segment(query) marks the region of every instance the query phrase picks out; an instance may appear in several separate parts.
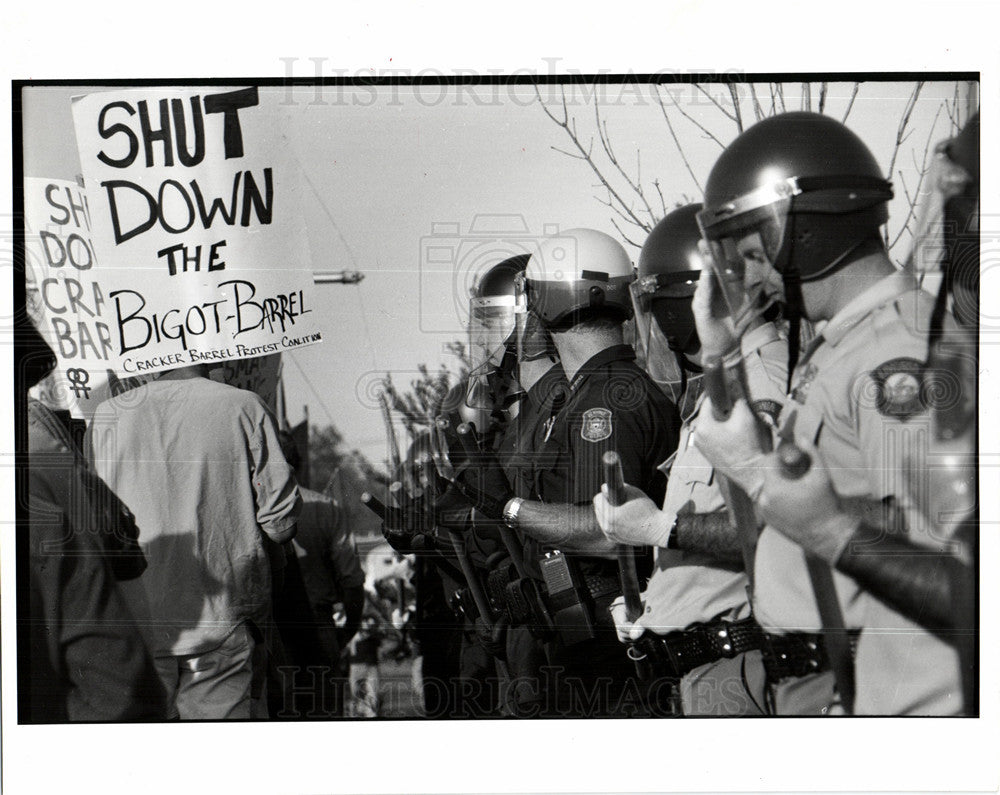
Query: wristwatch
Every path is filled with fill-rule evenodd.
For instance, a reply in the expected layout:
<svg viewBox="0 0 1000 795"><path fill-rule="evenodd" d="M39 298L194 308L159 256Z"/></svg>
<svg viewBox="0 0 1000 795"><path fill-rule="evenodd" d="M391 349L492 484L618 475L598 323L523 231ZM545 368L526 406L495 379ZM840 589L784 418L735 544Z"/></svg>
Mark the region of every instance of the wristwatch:
<svg viewBox="0 0 1000 795"><path fill-rule="evenodd" d="M524 502L524 498L514 497L508 501L504 507L502 517L505 524L511 529L517 529L518 523L518 515L521 507Z"/></svg>

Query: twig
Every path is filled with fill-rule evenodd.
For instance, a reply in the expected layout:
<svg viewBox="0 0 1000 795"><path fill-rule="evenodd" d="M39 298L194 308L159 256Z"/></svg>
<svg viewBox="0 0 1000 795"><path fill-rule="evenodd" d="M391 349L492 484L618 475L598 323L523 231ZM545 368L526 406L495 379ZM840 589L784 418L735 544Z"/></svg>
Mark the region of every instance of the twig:
<svg viewBox="0 0 1000 795"><path fill-rule="evenodd" d="M657 85L654 92L662 112L672 138L686 168L688 172L698 188L699 192L703 193L703 189L696 175L687 158L683 148L675 132L664 104L659 92L659 88Z"/></svg>
<svg viewBox="0 0 1000 795"><path fill-rule="evenodd" d="M561 120L551 112L542 100L536 84L534 89L539 103L546 114L555 124L565 130L570 139L580 154L575 156L568 152L562 153L575 158L585 160L589 165L602 184L627 213L624 217L628 218L630 222L648 231L649 225L641 220L632 210L630 205L626 203L609 182L592 158L593 140L587 150L580 141L577 130L575 118L569 116L564 86L560 86L561 98L563 112Z"/></svg>
<svg viewBox="0 0 1000 795"><path fill-rule="evenodd" d="M664 196L660 187L660 183L659 178L653 181L654 188L655 187L661 203L662 213L661 217L667 215L667 210Z"/></svg>
<svg viewBox="0 0 1000 795"><path fill-rule="evenodd" d="M720 102L713 97L698 83L694 83L693 86L704 94L725 116L735 122L737 122L737 119L735 115L727 110Z"/></svg>
<svg viewBox="0 0 1000 795"><path fill-rule="evenodd" d="M708 137L716 142L722 149L726 148L725 144L699 122L689 114L680 106L675 97L667 89L663 89L679 112L703 132ZM666 110L657 91L657 96L661 107L666 117Z"/></svg>
<svg viewBox="0 0 1000 795"><path fill-rule="evenodd" d="M820 87L820 92L818 104L818 112L823 113L825 108L828 86L827 81L822 81Z"/></svg>
<svg viewBox="0 0 1000 795"><path fill-rule="evenodd" d="M842 119L842 123L846 123L848 117L853 107L854 102L858 94L861 83L857 80L854 84L851 96L849 102Z"/></svg>
<svg viewBox="0 0 1000 795"><path fill-rule="evenodd" d="M627 243L641 249L643 245L630 239L626 233L622 229L614 219L610 219L612 224L626 243Z"/></svg>
<svg viewBox="0 0 1000 795"><path fill-rule="evenodd" d="M776 92L778 99L780 103L781 111L779 112L783 113L786 112L786 107L784 98L783 87L782 83L776 83Z"/></svg>
<svg viewBox="0 0 1000 795"><path fill-rule="evenodd" d="M613 151L612 145L607 130L607 123L601 119L598 104L595 99L594 107L595 111L595 118L600 140L605 153L609 160L629 186L641 199L650 218L655 222L656 216L645 196L641 183L641 166L639 162L637 152L637 177L634 181L620 164Z"/></svg>
<svg viewBox="0 0 1000 795"><path fill-rule="evenodd" d="M899 149L906 137L906 130L920 93L924 85L924 81L918 81L915 86L908 100L898 126L895 145L887 173L888 178L891 179Z"/></svg>
<svg viewBox="0 0 1000 795"><path fill-rule="evenodd" d="M755 121L760 122L765 116L757 95L754 84L750 83L749 87L753 104L753 108L755 116ZM773 92L772 94L772 113L773 111Z"/></svg>
<svg viewBox="0 0 1000 795"><path fill-rule="evenodd" d="M742 133L744 129L742 120L742 116L738 91L736 85L733 83L729 83L728 86L734 109L736 126L739 132Z"/></svg>
<svg viewBox="0 0 1000 795"><path fill-rule="evenodd" d="M916 208L920 195L922 184L929 170L927 160L932 147L934 133L941 111L942 106L940 104L930 127L924 149L922 160L918 170L919 178L913 194L911 197L906 185L902 170L898 172L909 205L907 215L901 228L892 242L888 247L890 251L899 241L904 233L909 227L910 220L915 216ZM916 167L915 155L914 157L914 166Z"/></svg>

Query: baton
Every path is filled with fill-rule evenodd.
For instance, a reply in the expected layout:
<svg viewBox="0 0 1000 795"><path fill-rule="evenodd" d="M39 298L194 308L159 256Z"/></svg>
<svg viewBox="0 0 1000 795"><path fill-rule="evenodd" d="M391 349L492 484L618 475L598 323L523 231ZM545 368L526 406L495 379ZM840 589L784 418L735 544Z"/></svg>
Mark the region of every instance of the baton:
<svg viewBox="0 0 1000 795"><path fill-rule="evenodd" d="M387 506L371 493L366 491L360 495L361 502L370 510L378 516L386 527L395 527L400 525L400 518L398 515L398 509Z"/></svg>
<svg viewBox="0 0 1000 795"><path fill-rule="evenodd" d="M642 614L641 591L637 574L633 547L619 543L616 548L619 572L626 610L626 618L633 624ZM607 485L609 503L617 508L626 501L623 475L620 457L615 451L607 451L603 456L604 481Z"/></svg>

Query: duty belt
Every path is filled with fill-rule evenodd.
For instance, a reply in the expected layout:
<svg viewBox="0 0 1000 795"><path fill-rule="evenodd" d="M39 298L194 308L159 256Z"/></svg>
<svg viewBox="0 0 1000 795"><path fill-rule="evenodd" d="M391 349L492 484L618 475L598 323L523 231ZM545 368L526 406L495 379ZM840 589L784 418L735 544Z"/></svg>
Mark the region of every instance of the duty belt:
<svg viewBox="0 0 1000 795"><path fill-rule="evenodd" d="M783 635L767 635L767 641L762 648L762 654L768 681L773 684L787 677L800 677L829 670L830 665L822 634L790 633ZM852 657L854 656L859 633L852 631L849 635Z"/></svg>
<svg viewBox="0 0 1000 795"><path fill-rule="evenodd" d="M679 679L694 668L725 658L732 658L742 653L761 648L765 645L766 634L752 617L736 622L721 621L694 625L689 629L671 633L665 636L644 637L637 641L631 655L644 653L649 657L656 672L669 678Z"/></svg>
<svg viewBox="0 0 1000 795"><path fill-rule="evenodd" d="M533 579L525 581L519 579L513 565L508 563L492 569L487 575L485 585L488 598L492 607L498 614L505 613L512 624L533 625L539 627L548 627L551 622L539 600L545 593L544 583ZM592 600L619 594L621 590L619 579L615 576L601 573L594 573L583 576L583 580Z"/></svg>

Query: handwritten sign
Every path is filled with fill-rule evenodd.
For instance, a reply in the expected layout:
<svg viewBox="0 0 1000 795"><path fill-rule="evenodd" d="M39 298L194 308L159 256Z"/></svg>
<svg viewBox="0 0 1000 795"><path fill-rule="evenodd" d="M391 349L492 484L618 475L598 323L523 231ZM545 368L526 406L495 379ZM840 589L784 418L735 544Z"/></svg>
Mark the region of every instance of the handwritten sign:
<svg viewBox="0 0 1000 795"><path fill-rule="evenodd" d="M272 354L321 341L305 232L297 202L297 179L280 136L276 109L264 106L256 88L235 89L107 91L74 99L73 114L80 159L88 191L93 250L100 262L99 280L108 318L106 359L120 375L132 376L201 362L211 364Z"/></svg>
<svg viewBox="0 0 1000 795"><path fill-rule="evenodd" d="M57 369L34 388L33 395L54 409L67 409L78 418L89 418L94 406L109 395L108 366L115 358L111 332L114 322L105 293L97 276L100 270L94 248L89 202L83 188L73 180L28 178L24 180L25 209L26 293L28 310L32 320L57 357Z"/></svg>

